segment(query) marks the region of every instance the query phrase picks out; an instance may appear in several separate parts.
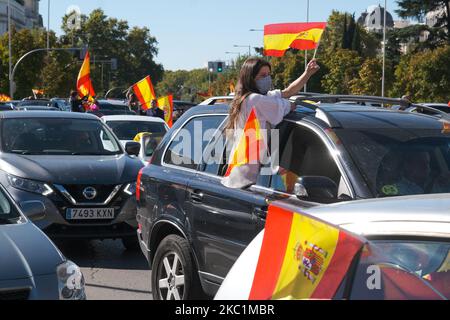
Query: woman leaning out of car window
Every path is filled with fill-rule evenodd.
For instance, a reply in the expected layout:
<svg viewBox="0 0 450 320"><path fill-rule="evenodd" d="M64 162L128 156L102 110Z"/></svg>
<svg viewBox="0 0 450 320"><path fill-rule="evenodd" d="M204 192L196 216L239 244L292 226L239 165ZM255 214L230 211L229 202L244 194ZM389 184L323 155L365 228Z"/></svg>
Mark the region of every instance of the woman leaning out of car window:
<svg viewBox="0 0 450 320"><path fill-rule="evenodd" d="M269 91L272 89L271 66L267 61L259 58L249 58L244 63L241 69L237 86L235 96L230 106L230 112L229 121L226 129L229 141L228 146L231 146L231 154L233 154L238 144L248 118L254 107L262 131L270 126L274 127L279 124L288 113L297 107L287 99L299 93L301 89L306 83L320 68L315 59L310 61L305 72L287 88L283 90L277 90ZM243 188L251 185L255 183L260 170L260 164L246 164L234 168L226 177L222 179L222 184L231 188Z"/></svg>

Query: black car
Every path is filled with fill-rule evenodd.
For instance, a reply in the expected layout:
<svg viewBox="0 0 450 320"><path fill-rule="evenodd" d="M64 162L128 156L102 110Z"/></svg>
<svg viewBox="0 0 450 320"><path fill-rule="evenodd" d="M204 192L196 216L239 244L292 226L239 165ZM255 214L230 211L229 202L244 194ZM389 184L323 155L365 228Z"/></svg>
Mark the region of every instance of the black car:
<svg viewBox="0 0 450 320"><path fill-rule="evenodd" d="M99 117L114 115L136 115L136 113L129 108L126 102L125 102L121 100L100 100L99 99L98 104L99 109L96 111L90 111L87 113L91 113Z"/></svg>
<svg viewBox="0 0 450 320"><path fill-rule="evenodd" d="M137 175L143 164L137 157L140 147L138 143L128 143L125 151L112 131L95 116L85 114L61 112L16 112L0 113L0 182L20 205L29 201L41 201L46 206L45 217L33 222L52 238L91 238L96 239L121 238L127 248L138 247L135 237L137 227L136 214L135 188Z"/></svg>
<svg viewBox="0 0 450 320"><path fill-rule="evenodd" d="M166 135L154 153L150 164L142 170L138 180L138 235L142 249L152 269L153 297L157 299L175 298L186 299L196 297L203 292L210 296L214 295L233 264L249 243L264 227L267 208L271 201L280 200L300 208L309 208L319 204L422 193L450 192L449 179L443 189L416 190L410 185L397 185L407 161L411 163L415 153L429 155L428 176L431 183L447 175L450 169L450 127L434 117L365 106L321 103L320 107L306 104L288 115L278 127L279 146L271 149L272 156L278 155L279 163L264 166L256 185L243 189L228 189L219 182L228 168L224 160L229 152L226 147L224 130L229 110L227 106L202 106L189 109ZM210 161L212 157L223 161Z"/></svg>

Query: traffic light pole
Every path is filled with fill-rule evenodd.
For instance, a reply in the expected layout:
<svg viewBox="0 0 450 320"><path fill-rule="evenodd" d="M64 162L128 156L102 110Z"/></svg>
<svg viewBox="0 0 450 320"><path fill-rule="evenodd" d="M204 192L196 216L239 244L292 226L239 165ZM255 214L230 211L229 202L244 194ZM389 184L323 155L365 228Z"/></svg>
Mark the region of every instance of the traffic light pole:
<svg viewBox="0 0 450 320"><path fill-rule="evenodd" d="M16 90L14 79L15 73L19 65L25 58L34 53L46 51L72 51L83 50L83 48L38 48L40 49L35 49L28 52L21 57L19 59L14 66L10 75L10 80L9 78L10 86L10 93L11 99L14 99L14 94Z"/></svg>

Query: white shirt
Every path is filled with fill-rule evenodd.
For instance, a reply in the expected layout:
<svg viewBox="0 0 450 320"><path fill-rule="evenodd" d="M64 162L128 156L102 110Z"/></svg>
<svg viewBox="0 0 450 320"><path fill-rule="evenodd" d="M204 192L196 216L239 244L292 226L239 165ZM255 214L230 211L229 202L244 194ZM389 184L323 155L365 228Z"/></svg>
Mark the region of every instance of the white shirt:
<svg viewBox="0 0 450 320"><path fill-rule="evenodd" d="M260 123L261 129L269 129L278 125L291 110L291 104L289 100L282 98L281 90L269 91L267 95L263 95L254 93L248 96L242 103L241 110L235 125L235 129L229 145L233 146L230 153L232 156L238 145L248 118L251 112L252 108L255 108L257 117ZM260 170L260 164L246 164L233 169L229 176L222 179L222 184L230 188L241 188L255 184Z"/></svg>

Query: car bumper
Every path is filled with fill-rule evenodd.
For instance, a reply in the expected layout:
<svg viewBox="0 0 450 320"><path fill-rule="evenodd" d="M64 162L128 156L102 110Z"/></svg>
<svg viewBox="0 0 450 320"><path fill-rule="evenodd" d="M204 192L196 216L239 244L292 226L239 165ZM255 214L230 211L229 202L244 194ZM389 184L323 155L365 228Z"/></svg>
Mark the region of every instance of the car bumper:
<svg viewBox="0 0 450 320"><path fill-rule="evenodd" d="M128 237L134 237L137 229L136 212L136 202L135 197L131 196L119 195L107 205L101 208L109 208L113 207L115 210L115 218L108 220L81 220L79 221L67 220L65 216L66 209L71 208L77 208L77 206L73 206L56 194L54 194L48 197L16 189L9 186L8 191L19 204L29 201L41 201L45 207L45 216L38 220L32 222L52 238L76 238L99 239L112 239Z"/></svg>

